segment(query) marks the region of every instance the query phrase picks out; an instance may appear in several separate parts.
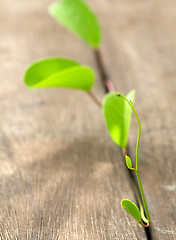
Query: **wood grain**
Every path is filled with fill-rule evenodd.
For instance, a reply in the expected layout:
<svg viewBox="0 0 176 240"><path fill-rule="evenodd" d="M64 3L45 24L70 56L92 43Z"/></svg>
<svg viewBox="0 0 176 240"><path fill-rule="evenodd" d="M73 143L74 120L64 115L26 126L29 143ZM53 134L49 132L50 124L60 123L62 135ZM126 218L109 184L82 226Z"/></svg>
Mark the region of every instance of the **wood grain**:
<svg viewBox="0 0 176 240"><path fill-rule="evenodd" d="M1 82L0 97L0 239L98 239L147 239L143 228L121 209L120 202L123 198L135 199L128 180L128 175L125 168L120 151L113 143L107 133L101 112L83 92L61 89L46 89L31 91L25 88L22 79L26 66L37 59L49 56L58 56L69 57L92 67L96 73L97 79L93 91L101 100L104 94L104 90L99 77L97 67L93 53L82 41L78 39L50 18L47 12L47 6L53 2L48 0L42 1L19 1L1 0L0 17L0 28L1 32L0 45ZM140 147L140 170L151 217L153 230L158 239L176 239L176 219L175 215L176 201L176 180L175 175L176 163L175 159L176 151L176 122L175 117L176 83L175 79L176 71L176 40L175 36L176 3L172 0L138 1L140 0L110 1L88 1L99 17L104 33L102 52L109 74L116 88L125 95L131 88L136 88L136 108L142 124L142 137ZM133 118L129 145L131 154L134 158L137 128L136 122Z"/></svg>

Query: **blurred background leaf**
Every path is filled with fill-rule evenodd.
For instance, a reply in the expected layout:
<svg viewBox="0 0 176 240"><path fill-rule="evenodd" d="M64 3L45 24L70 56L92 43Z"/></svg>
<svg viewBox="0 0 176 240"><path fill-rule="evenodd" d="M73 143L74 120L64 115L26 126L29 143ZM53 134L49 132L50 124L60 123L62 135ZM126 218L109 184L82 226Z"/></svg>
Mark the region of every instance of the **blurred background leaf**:
<svg viewBox="0 0 176 240"><path fill-rule="evenodd" d="M101 40L101 29L98 21L95 14L85 2L81 0L62 0L53 4L49 7L49 11L50 15L60 22L62 24L67 28L78 36L93 48L97 48L100 46Z"/></svg>

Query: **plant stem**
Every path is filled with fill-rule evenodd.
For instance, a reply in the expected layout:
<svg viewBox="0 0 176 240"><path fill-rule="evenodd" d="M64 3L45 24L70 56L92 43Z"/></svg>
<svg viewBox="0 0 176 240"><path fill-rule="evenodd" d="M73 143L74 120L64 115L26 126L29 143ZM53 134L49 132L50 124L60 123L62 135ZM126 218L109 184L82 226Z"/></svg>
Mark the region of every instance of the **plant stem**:
<svg viewBox="0 0 176 240"><path fill-rule="evenodd" d="M87 92L87 93L97 106L100 108L102 107L102 105L99 99L90 91Z"/></svg>
<svg viewBox="0 0 176 240"><path fill-rule="evenodd" d="M105 89L106 93L110 92L114 92L115 90L115 89L111 81L109 80L105 67L101 53L99 49L95 50L94 51L94 52L96 60L98 67L101 77L102 82Z"/></svg>
<svg viewBox="0 0 176 240"><path fill-rule="evenodd" d="M129 99L123 98L125 99L126 99L126 100L130 105L136 117L138 124L138 136L136 148L136 170L138 173L138 161L139 163L138 158L139 146L141 131L141 125L136 111L133 105L130 101L127 100Z"/></svg>
<svg viewBox="0 0 176 240"><path fill-rule="evenodd" d="M116 95L122 98L129 104L133 111L136 117L138 124L138 136L136 148L136 171L138 171L138 154L139 146L141 131L141 127L139 119L136 111L131 101L130 102L127 98L120 94L118 94Z"/></svg>
<svg viewBox="0 0 176 240"><path fill-rule="evenodd" d="M142 184L140 178L139 173L140 172L136 171L136 174L139 186L140 190L143 203L144 207L148 222L147 223L151 222L150 221L150 218L147 205L145 198L145 196L143 190Z"/></svg>

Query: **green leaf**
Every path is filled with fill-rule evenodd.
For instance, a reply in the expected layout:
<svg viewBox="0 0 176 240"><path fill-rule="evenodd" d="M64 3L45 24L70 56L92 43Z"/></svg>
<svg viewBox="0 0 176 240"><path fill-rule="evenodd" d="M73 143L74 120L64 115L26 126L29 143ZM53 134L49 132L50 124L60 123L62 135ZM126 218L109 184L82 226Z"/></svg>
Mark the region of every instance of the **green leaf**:
<svg viewBox="0 0 176 240"><path fill-rule="evenodd" d="M49 7L49 11L50 15L60 22L62 24L71 31L81 38L88 44L93 48L98 48L101 42L101 29L95 14L92 11L83 0L60 0L60 1L53 4Z"/></svg>
<svg viewBox="0 0 176 240"><path fill-rule="evenodd" d="M24 79L26 85L30 88L34 88L55 87L62 87L78 89L82 90L89 91L93 85L94 81L94 76L93 72L90 68L83 66L80 65L76 62L71 60L58 58L48 58L50 59L46 59L33 63L26 71Z"/></svg>
<svg viewBox="0 0 176 240"><path fill-rule="evenodd" d="M141 214L137 206L131 201L127 199L123 199L121 202L122 207L132 216L137 220L135 221L141 222Z"/></svg>
<svg viewBox="0 0 176 240"><path fill-rule="evenodd" d="M130 169L131 171L132 167L132 163L131 160L129 156L125 155L126 163L126 164L129 170Z"/></svg>
<svg viewBox="0 0 176 240"><path fill-rule="evenodd" d="M109 93L104 97L103 102L103 111L106 123L109 133L111 137L115 142L115 143L121 147L126 147L127 145L131 120L132 110L130 106L126 101L121 98L117 96L117 93ZM134 101L135 91L133 90L125 97L129 100L133 102Z"/></svg>

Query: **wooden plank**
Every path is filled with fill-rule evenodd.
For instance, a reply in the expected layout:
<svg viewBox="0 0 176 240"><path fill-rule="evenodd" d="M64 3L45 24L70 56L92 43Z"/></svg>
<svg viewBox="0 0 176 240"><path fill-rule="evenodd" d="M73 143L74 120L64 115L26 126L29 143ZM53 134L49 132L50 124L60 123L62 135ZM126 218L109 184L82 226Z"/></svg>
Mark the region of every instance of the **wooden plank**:
<svg viewBox="0 0 176 240"><path fill-rule="evenodd" d="M0 144L1 148L0 155L0 214L1 218L0 233L1 239L125 239L146 239L143 230L134 220L130 221L120 206L120 201L123 197L128 196L134 199L133 194L130 190L126 175L120 152L111 141L106 131L101 112L84 93L57 89L29 91L22 82L22 78L25 68L31 61L48 56L58 55L72 58L96 68L93 54L83 43L52 20L46 12L49 1L33 1L27 2L18 1L10 6L8 1L2 1L3 16L1 24L3 31L0 47L3 56L1 62L0 123ZM103 88L98 80L94 89L99 96L103 97Z"/></svg>
<svg viewBox="0 0 176 240"><path fill-rule="evenodd" d="M3 36L0 41L1 84L0 95L0 198L0 238L5 239L133 239L146 239L143 229L127 214L120 208L120 200L125 197L134 200L133 193L127 180L127 176L119 149L112 143L106 131L105 126L101 113L84 93L57 89L29 91L22 83L22 78L25 67L32 61L42 57L55 55L68 57L93 67L98 75L94 91L101 100L104 93L99 79L94 56L87 46L52 20L48 15L46 10L51 1L34 1L22 2L18 0L15 4L10 5L10 1L2 1L0 11L1 29ZM174 0L164 1L133 1L127 0L116 3L115 1L92 1L88 1L98 14L105 33L102 50L106 65L112 80L119 91L126 93L133 88L137 90L136 101L136 108L141 119L143 132L140 148L140 169L154 229L159 239L176 239L175 225L176 221L174 213L175 205L175 164L174 154L176 150L175 142L176 136L174 114L176 110L174 103L175 97L175 64L176 56L175 47L176 43L174 31L175 13L175 4ZM135 148L137 126L134 118L130 141L130 151Z"/></svg>

